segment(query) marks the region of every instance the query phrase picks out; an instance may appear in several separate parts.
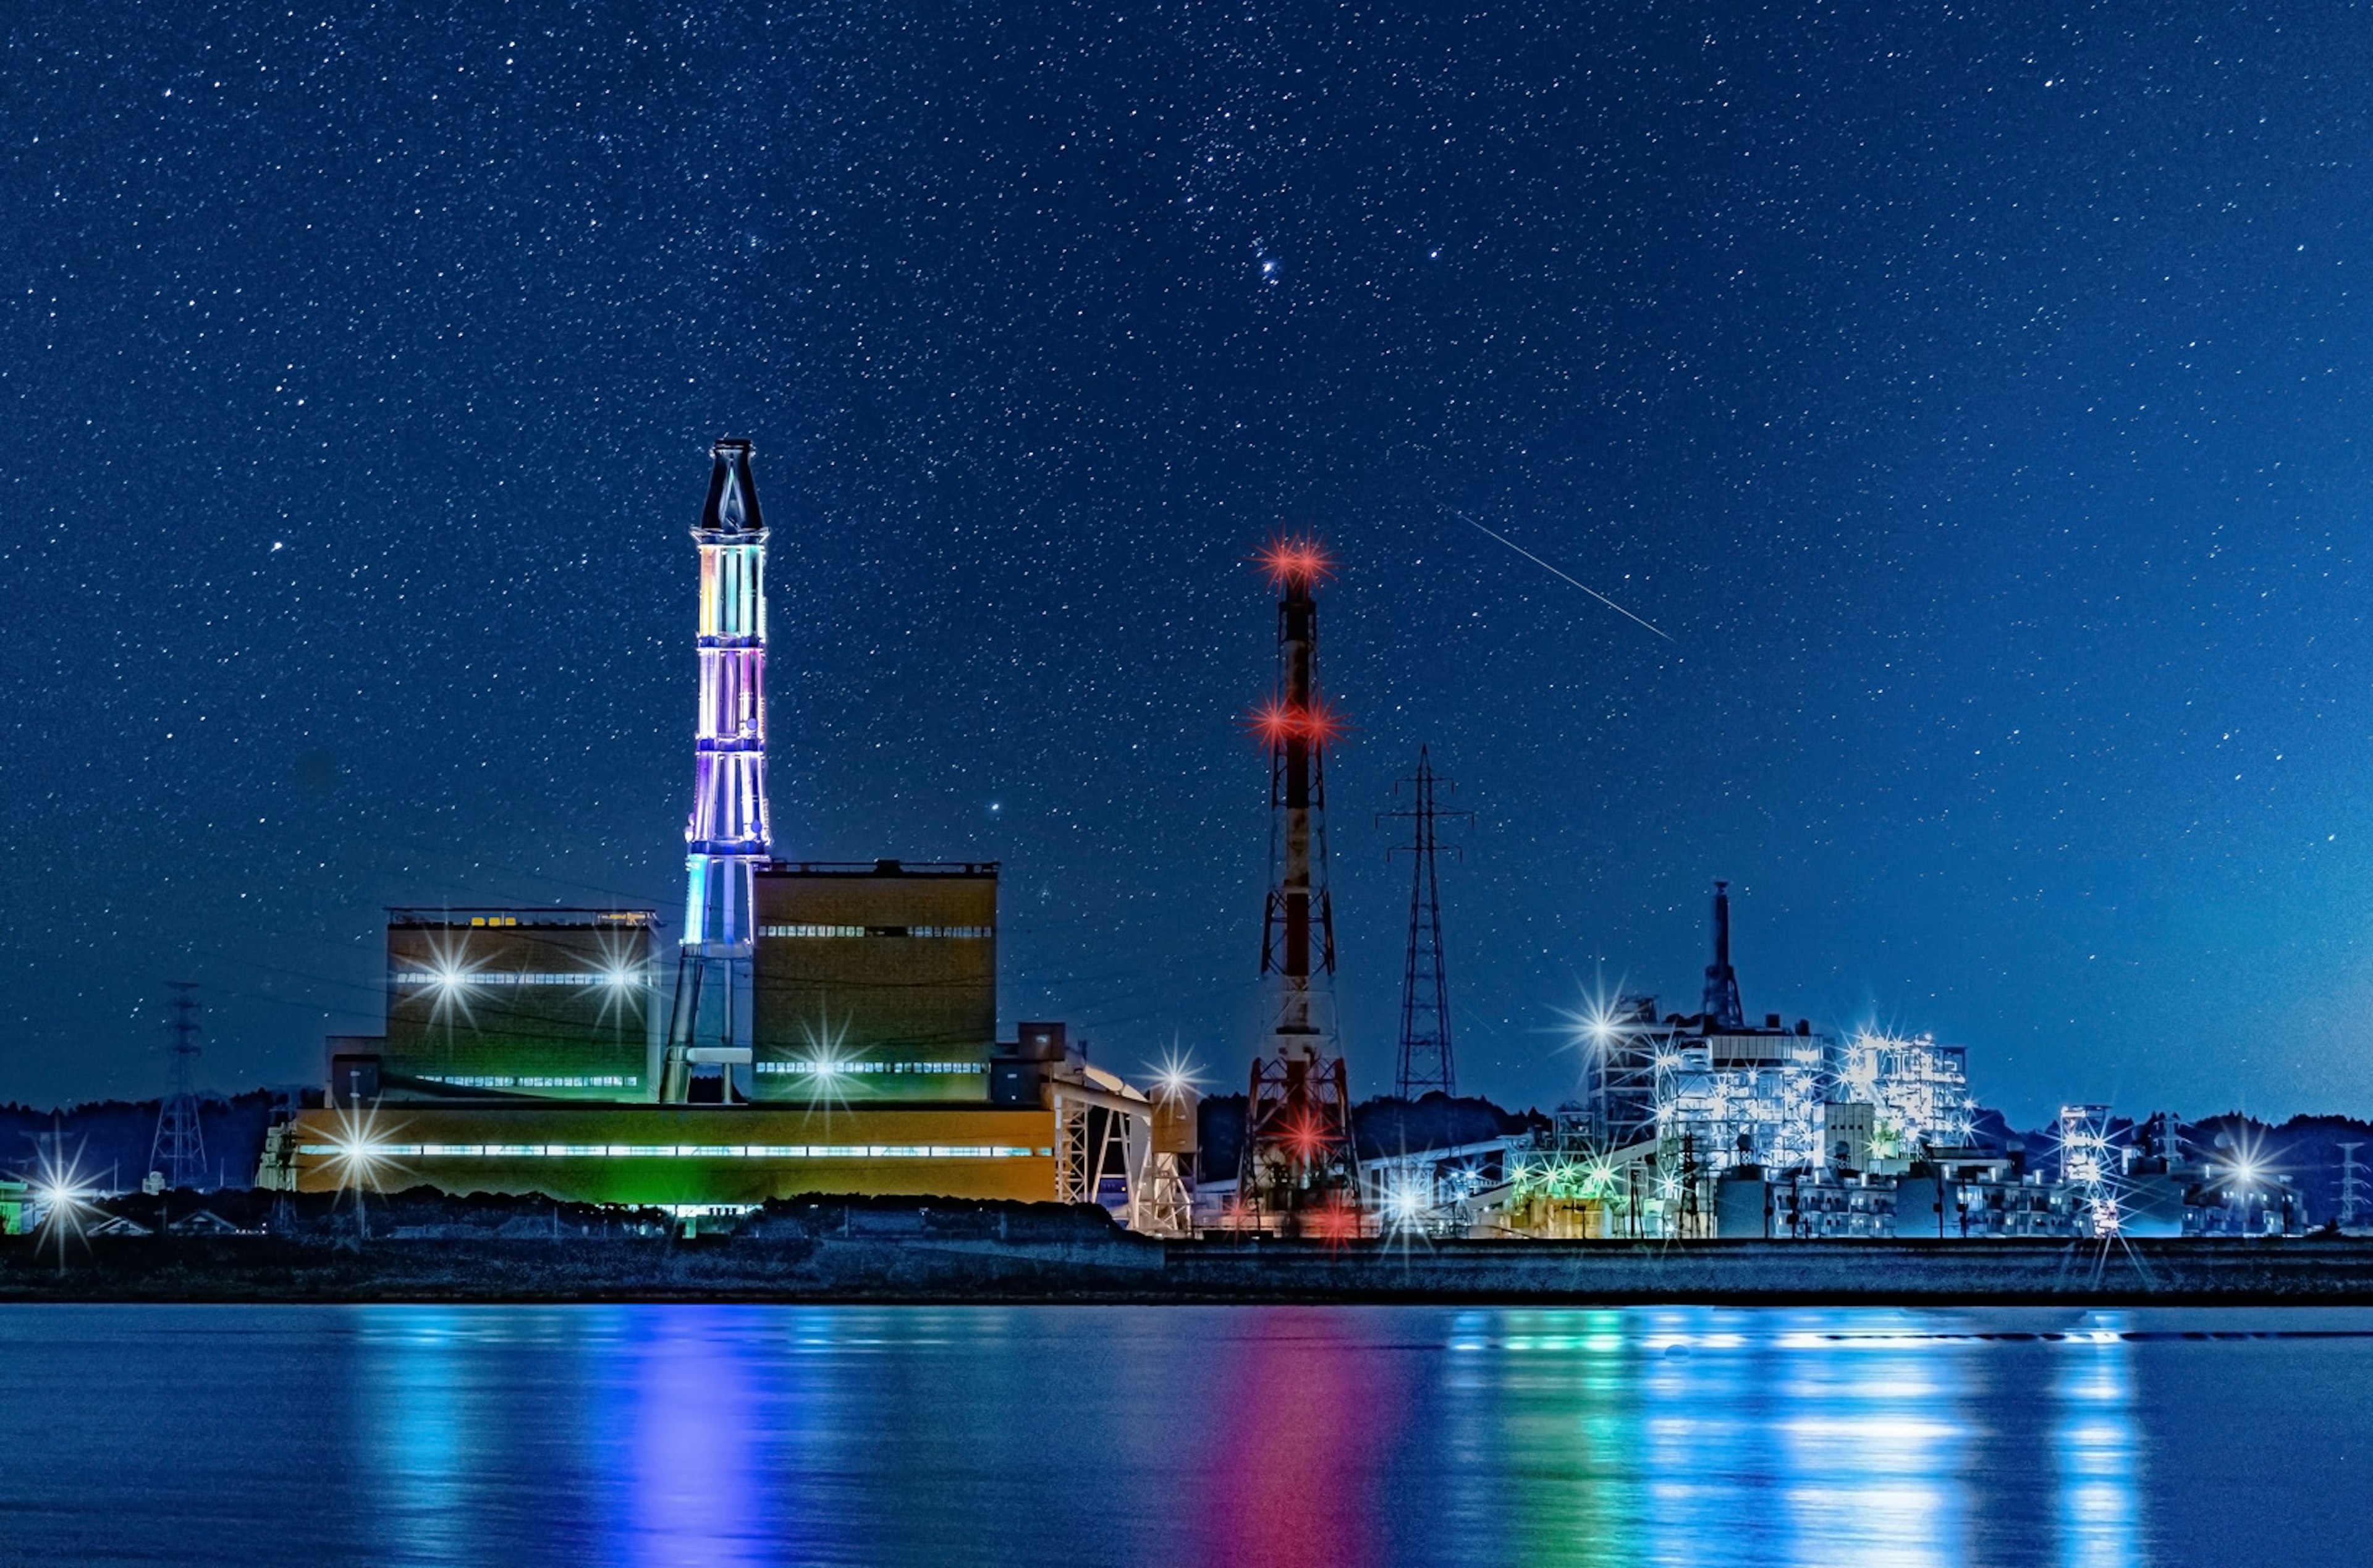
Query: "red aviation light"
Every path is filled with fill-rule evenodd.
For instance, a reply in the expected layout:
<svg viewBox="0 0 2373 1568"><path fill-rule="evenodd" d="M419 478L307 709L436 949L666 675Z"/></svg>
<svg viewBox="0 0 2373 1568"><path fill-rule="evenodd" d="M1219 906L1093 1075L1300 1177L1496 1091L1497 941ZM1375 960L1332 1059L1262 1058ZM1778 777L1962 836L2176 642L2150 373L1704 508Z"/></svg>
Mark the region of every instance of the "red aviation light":
<svg viewBox="0 0 2373 1568"><path fill-rule="evenodd" d="M1337 1193L1307 1216L1306 1225L1310 1234L1331 1250L1361 1237L1363 1229L1362 1219L1359 1211Z"/></svg>
<svg viewBox="0 0 2373 1568"><path fill-rule="evenodd" d="M1320 542L1312 537L1291 538L1281 535L1270 542L1255 559L1277 587L1296 587L1308 588L1333 573L1334 561Z"/></svg>
<svg viewBox="0 0 2373 1568"><path fill-rule="evenodd" d="M1304 1162L1315 1160L1334 1140L1330 1131L1316 1114L1304 1110L1283 1129L1283 1142L1295 1157Z"/></svg>
<svg viewBox="0 0 2373 1568"><path fill-rule="evenodd" d="M1349 728L1337 710L1324 699L1304 706L1271 697L1244 721L1264 745L1274 746L1297 738L1320 747L1334 742Z"/></svg>

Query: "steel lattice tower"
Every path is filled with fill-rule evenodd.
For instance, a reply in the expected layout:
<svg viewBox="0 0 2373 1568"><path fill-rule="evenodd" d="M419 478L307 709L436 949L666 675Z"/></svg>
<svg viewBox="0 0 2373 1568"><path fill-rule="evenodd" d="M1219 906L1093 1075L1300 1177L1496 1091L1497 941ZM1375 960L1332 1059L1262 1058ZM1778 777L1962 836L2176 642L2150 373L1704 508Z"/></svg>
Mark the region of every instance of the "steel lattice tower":
<svg viewBox="0 0 2373 1568"><path fill-rule="evenodd" d="M1455 1094L1455 1076L1437 872L1438 817L1468 817L1465 811L1439 812L1435 801L1439 781L1431 765L1429 748L1421 747L1416 774L1401 783L1411 786L1410 808L1381 815L1412 822L1412 842L1396 853L1409 853L1412 863L1412 884L1395 1093L1404 1100L1413 1100L1429 1091Z"/></svg>
<svg viewBox="0 0 2373 1568"><path fill-rule="evenodd" d="M169 1092L162 1102L149 1161L151 1170L161 1174L170 1189L194 1189L205 1180L206 1158L193 1082L195 1059L201 1054L196 982L167 982L173 994L167 1028L171 1037Z"/></svg>
<svg viewBox="0 0 2373 1568"><path fill-rule="evenodd" d="M1270 754L1273 875L1265 908L1261 974L1274 979L1275 1019L1266 1051L1253 1063L1238 1198L1255 1225L1348 1236L1358 1230L1356 1156L1351 1134L1347 1074L1336 1033L1329 984L1337 964L1326 856L1324 757L1340 724L1319 692L1316 676L1317 616L1314 591L1330 563L1313 540L1279 540L1260 559L1278 590L1279 690L1253 720Z"/></svg>
<svg viewBox="0 0 2373 1568"><path fill-rule="evenodd" d="M749 1059L736 1001L747 980L752 946L754 872L772 856L766 781L765 657L766 636L765 571L767 536L752 472L753 444L725 437L714 444L712 477L700 521L693 529L700 567L696 646L700 674L694 804L686 830L688 889L676 987L660 1087L662 1101L686 1099L695 1063L717 1063L725 1075L719 1097L731 1100L731 1067ZM702 1044L704 991L718 1019L713 1046Z"/></svg>

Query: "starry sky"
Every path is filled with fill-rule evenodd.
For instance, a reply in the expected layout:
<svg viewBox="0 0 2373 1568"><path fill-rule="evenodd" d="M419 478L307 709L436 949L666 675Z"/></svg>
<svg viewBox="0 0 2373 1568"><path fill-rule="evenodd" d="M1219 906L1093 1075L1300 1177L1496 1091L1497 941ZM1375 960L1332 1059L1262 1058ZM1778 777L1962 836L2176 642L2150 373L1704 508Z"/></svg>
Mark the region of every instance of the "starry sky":
<svg viewBox="0 0 2373 1568"><path fill-rule="evenodd" d="M1329 766L1345 1041L1362 1091L1388 1085L1409 890L1385 812L1422 743L1474 816L1442 870L1462 1087L1546 1106L1573 1086L1558 1010L1618 984L1695 1009L1710 879L1731 878L1748 1010L1927 1030L1968 1047L1981 1098L2031 1120L2067 1098L2208 1111L2372 1110L2373 641L2367 629L2366 416L2373 411L2373 18L2363 6L1508 4L120 6L12 9L0 65L0 1099L152 1094L162 1081L165 981L203 985L214 1084L315 1080L322 1032L376 1027L384 904L678 902L694 700L692 544L714 436L750 436L774 540L771 679L777 851L812 859L996 857L1005 864L1002 1018L1064 1017L1123 1070L1177 1044L1234 1084L1257 1038L1268 772L1240 720L1270 689L1275 612L1250 554L1280 528L1323 535L1340 562L1322 598L1321 679L1353 727ZM1480 522L1662 629L1634 624L1461 519Z"/></svg>

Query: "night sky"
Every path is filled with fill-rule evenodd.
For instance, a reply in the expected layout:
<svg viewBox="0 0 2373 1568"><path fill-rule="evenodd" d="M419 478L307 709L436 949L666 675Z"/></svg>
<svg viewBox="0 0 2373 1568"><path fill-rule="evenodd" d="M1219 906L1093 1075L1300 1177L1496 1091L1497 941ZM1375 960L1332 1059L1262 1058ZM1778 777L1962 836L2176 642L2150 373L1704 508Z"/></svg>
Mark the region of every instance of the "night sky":
<svg viewBox="0 0 2373 1568"><path fill-rule="evenodd" d="M718 435L750 436L774 541L771 680L777 852L797 859L997 858L1005 864L1002 1018L1065 1017L1123 1071L1177 1043L1236 1084L1257 1037L1268 772L1240 720L1271 683L1273 602L1248 556L1280 528L1323 534L1341 563L1322 598L1321 678L1355 728L1329 767L1342 998L1357 1087L1387 1087L1409 894L1378 813L1424 743L1477 819L1443 870L1462 1086L1522 1105L1571 1091L1556 1010L1619 981L1695 1010L1710 879L1733 879L1747 1008L1927 1030L1968 1047L1981 1098L2032 1120L2067 1098L2207 1111L2373 1110L2373 834L2367 424L2373 403L2373 17L2359 6L1220 6L12 7L0 68L0 1099L153 1094L163 1080L163 981L202 982L213 1084L314 1082L323 1030L376 1029L387 903L680 904L694 699L692 525ZM1671 633L1666 643L1457 519L1474 517Z"/></svg>

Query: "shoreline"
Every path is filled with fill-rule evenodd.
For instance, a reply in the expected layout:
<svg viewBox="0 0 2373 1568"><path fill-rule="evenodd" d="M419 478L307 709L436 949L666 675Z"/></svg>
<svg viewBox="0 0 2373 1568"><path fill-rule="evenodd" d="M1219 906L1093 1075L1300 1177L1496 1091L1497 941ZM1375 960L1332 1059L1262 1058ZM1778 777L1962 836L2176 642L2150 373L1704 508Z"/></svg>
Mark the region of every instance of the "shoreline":
<svg viewBox="0 0 2373 1568"><path fill-rule="evenodd" d="M1541 1243L1521 1242L1363 1243L1342 1248L1267 1241L1157 1242L1123 1235L1092 1240L1026 1242L868 1237L739 1237L690 1242L650 1237L371 1239L362 1244L272 1237L96 1238L68 1245L64 1271L26 1241L0 1250L0 1302L567 1304L660 1302L907 1305L1420 1305L1562 1307L1648 1306L2096 1307L2373 1306L2373 1240L2347 1237L2139 1241Z"/></svg>

